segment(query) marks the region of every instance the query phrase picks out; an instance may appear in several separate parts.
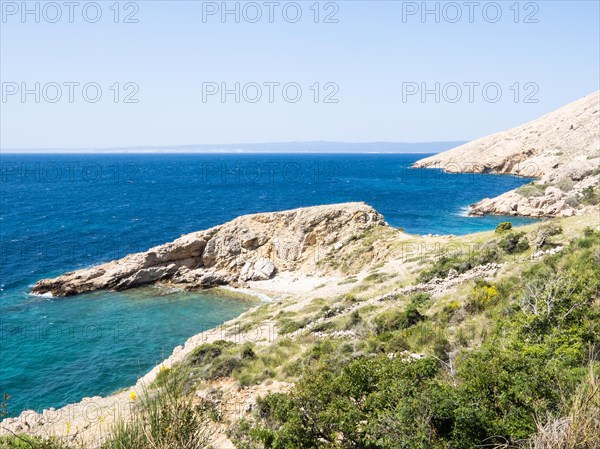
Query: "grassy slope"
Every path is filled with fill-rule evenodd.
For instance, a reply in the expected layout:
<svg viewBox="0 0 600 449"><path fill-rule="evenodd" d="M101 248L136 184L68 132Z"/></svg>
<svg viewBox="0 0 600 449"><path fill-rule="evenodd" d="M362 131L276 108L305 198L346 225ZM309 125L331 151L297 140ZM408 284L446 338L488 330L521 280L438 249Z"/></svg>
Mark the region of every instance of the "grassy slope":
<svg viewBox="0 0 600 449"><path fill-rule="evenodd" d="M523 445L531 435L545 436L543 426L555 419L588 410L581 406L571 409L577 397L594 410L596 371L586 384L590 348L598 338L600 233L583 230L599 226L598 215L552 220L551 225L563 232L553 233L548 223L534 224L503 233L485 232L462 237L410 238L389 230L361 235L349 248L322 261L348 275L343 283L352 285L351 293L329 298L318 298L318 288L298 303L278 302L263 305L243 315L229 332L237 334L236 343L218 342L199 346L182 365L162 371L148 393L149 402L163 404L158 422L140 419L139 427L155 425L163 429L176 426L194 442L197 429L179 425L182 416L196 424L193 415L209 418L240 447L471 447L477 443ZM525 312L523 298L532 288L543 297L539 279L549 279L562 269L567 279L577 280L577 275L589 276L578 284L557 287L566 302L587 284L593 289L580 292L583 299L575 308L583 313L574 324L566 319L539 323ZM450 269L460 272L487 261L503 264L493 281L472 280L433 297L427 294L397 295L382 301L379 297L402 286L446 275ZM227 408L240 397L230 383L220 389L224 379L232 379L239 387L263 386L266 392L274 381L297 384L290 395L278 393L259 403L257 412ZM357 387L351 383L360 377L367 363L369 372L382 373L357 391L371 402L369 407L357 406L360 400L348 401ZM136 430L121 428L108 448L138 447L149 442L129 438ZM564 250L531 261L532 253L563 246ZM463 412L462 417L445 410L433 410L435 402ZM407 386L416 383L426 394L417 398ZM178 408L170 405L160 396L172 391ZM155 447L168 447L174 443L165 436ZM187 401L200 389L205 399ZM416 366L424 372L407 373L405 366ZM558 381L546 391L538 384ZM478 409L464 399L475 397ZM2 447L19 447L4 439ZM523 331L537 325L526 339ZM547 335L563 335L558 343ZM490 391L489 396L478 397L478 391ZM310 402L321 391L327 396ZM382 420L389 420L389 428L380 427ZM535 248L545 235L544 248ZM578 260L597 262L580 266ZM584 326L587 334L572 330ZM339 422L353 423L350 430ZM498 376L498 384L486 382ZM136 438L145 438L138 428ZM520 379L518 386L510 379Z"/></svg>

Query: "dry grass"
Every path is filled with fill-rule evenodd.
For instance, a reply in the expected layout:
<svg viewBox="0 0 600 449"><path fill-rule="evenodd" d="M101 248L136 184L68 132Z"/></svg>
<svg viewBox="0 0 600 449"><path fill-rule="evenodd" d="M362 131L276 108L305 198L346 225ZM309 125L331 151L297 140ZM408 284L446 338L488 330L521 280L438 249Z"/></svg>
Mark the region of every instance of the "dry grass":
<svg viewBox="0 0 600 449"><path fill-rule="evenodd" d="M524 448L531 449L600 449L600 381L593 364L590 364L590 371L588 376L574 396L567 416L559 418L552 418L543 425L539 424L537 434L528 441Z"/></svg>

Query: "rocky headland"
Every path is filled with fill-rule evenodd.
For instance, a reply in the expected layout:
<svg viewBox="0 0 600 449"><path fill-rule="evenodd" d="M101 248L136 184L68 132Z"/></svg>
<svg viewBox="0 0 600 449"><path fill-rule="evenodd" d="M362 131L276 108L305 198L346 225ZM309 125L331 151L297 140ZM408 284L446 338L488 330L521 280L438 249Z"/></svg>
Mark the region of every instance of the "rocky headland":
<svg viewBox="0 0 600 449"><path fill-rule="evenodd" d="M54 279L44 279L37 282L31 291L36 294L50 294L57 297L63 297L101 289L122 290L160 282L182 289L191 290L220 286L247 287L247 282L266 280L285 272L313 274L318 270L318 262L333 250L338 250L362 232L374 227L388 227L381 215L365 203L345 203L341 204L303 208L285 211L241 216L227 223L205 230L184 235L172 242L152 248L145 252L135 253L118 260L64 274Z"/></svg>
<svg viewBox="0 0 600 449"><path fill-rule="evenodd" d="M535 182L493 198L486 198L472 205L469 212L473 215L494 214L539 217L572 216L586 214L600 199L600 92L594 93L523 125L476 140L447 151L418 161L414 164L414 168L436 168L453 173L493 173L538 178Z"/></svg>

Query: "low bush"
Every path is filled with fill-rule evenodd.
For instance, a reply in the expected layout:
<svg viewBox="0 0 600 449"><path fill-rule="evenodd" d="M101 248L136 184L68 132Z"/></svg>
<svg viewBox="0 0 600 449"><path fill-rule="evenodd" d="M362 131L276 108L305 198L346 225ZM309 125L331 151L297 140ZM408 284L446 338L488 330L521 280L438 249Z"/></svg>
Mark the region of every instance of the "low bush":
<svg viewBox="0 0 600 449"><path fill-rule="evenodd" d="M531 449L596 449L600 435L597 371L587 383L589 356L600 344L600 233L588 230L585 236L574 241L558 253L544 258L519 274L496 283L477 282L470 295L470 307L478 310L496 303L505 307L484 330L481 346L468 348L451 357L447 329L432 320L425 321L412 300L404 312L389 310L374 318L376 333L360 345L364 355L336 362L338 344L330 341L318 342L305 360L303 375L289 394L273 394L260 401L253 422L246 422L245 432L238 432L235 442L246 448L393 449L469 449L475 447L521 447ZM434 356L418 359L387 356L396 340L403 348L430 350ZM553 446L541 445L556 437L556 428L570 437ZM470 338L458 328L457 339L462 345Z"/></svg>
<svg viewBox="0 0 600 449"><path fill-rule="evenodd" d="M236 345L231 342L223 340L219 340L212 343L204 343L194 349L188 357L188 362L196 366L200 366L209 364L222 354L226 350Z"/></svg>
<svg viewBox="0 0 600 449"><path fill-rule="evenodd" d="M526 198L543 196L547 186L534 183L530 183L520 187L516 191L517 193Z"/></svg>
<svg viewBox="0 0 600 449"><path fill-rule="evenodd" d="M404 311L391 310L384 312L376 317L375 317L374 322L377 333L389 332L402 329L406 329L426 319L419 311L415 305L410 303Z"/></svg>
<svg viewBox="0 0 600 449"><path fill-rule="evenodd" d="M535 235L534 240L535 246L537 250L549 248L555 246L551 238L557 235L561 235L563 231L560 226L553 223L551 223L540 226Z"/></svg>
<svg viewBox="0 0 600 449"><path fill-rule="evenodd" d="M600 447L600 380L598 373L599 367L590 362L589 374L579 387L570 402L565 405L566 416L558 417L551 417L545 422L539 422L536 434L528 440L524 447L528 449L596 449Z"/></svg>
<svg viewBox="0 0 600 449"><path fill-rule="evenodd" d="M525 251L529 248L529 242L524 232L514 233L511 232L507 235L498 241L498 246L502 249L509 254L516 254L521 253Z"/></svg>
<svg viewBox="0 0 600 449"><path fill-rule="evenodd" d="M421 306L425 304L431 300L431 295L427 293L423 292L413 293L409 298L409 301L416 306Z"/></svg>
<svg viewBox="0 0 600 449"><path fill-rule="evenodd" d="M509 231L512 229L512 223L510 222L500 222L495 229L495 233L499 233L498 234Z"/></svg>
<svg viewBox="0 0 600 449"><path fill-rule="evenodd" d="M5 436L0 436L0 447L3 449L67 449L68 446L56 438L44 438L15 434L17 435Z"/></svg>
<svg viewBox="0 0 600 449"><path fill-rule="evenodd" d="M157 390L147 391L135 398L133 412L130 418L120 420L114 427L102 445L100 449L139 449L143 448L162 449L184 448L189 449L204 449L209 442L213 433L209 425L208 417L204 408L194 403L193 396L187 394L182 387L190 373L182 369L173 371L174 375Z"/></svg>
<svg viewBox="0 0 600 449"><path fill-rule="evenodd" d="M557 183L557 187L562 191L564 192L568 192L572 190L576 183L573 180L569 179L563 179Z"/></svg>
<svg viewBox="0 0 600 449"><path fill-rule="evenodd" d="M284 335L296 332L306 326L310 323L310 318L305 318L301 320L292 320L287 318L281 320L278 329L278 334Z"/></svg>
<svg viewBox="0 0 600 449"><path fill-rule="evenodd" d="M465 306L466 310L470 312L478 312L495 303L499 296L497 288L491 284L485 281L478 280L472 291L468 297Z"/></svg>
<svg viewBox="0 0 600 449"><path fill-rule="evenodd" d="M596 186L590 186L582 190L582 197L581 202L586 205L595 205L600 204L600 187Z"/></svg>
<svg viewBox="0 0 600 449"><path fill-rule="evenodd" d="M459 274L464 273L477 266L499 261L501 256L499 249L495 244L491 243L481 247L478 251L471 252L467 254L445 255L436 260L429 268L422 270L417 279L421 283L427 282L435 278L445 279L451 270L455 271Z"/></svg>

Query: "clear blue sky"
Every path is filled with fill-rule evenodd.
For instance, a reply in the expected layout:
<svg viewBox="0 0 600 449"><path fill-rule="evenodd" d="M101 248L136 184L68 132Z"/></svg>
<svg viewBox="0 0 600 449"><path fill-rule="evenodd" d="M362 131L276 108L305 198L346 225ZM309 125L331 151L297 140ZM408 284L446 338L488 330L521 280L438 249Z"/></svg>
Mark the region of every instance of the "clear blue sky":
<svg viewBox="0 0 600 449"><path fill-rule="evenodd" d="M294 8L284 1L274 8L273 23L269 23L269 5L257 1L263 16L257 23L249 23L240 12L240 24L229 14L224 24L219 14L202 16L217 4L195 1L139 1L133 6L120 3L119 23L114 23L113 1L99 2L103 16L96 24L84 20L81 1L69 23L69 9L60 1L62 17L55 23L56 10L40 10L40 24L32 13L22 20L19 2L2 2L4 16L1 24L1 78L3 85L0 144L2 148L68 148L325 140L354 142L375 141L428 141L469 140L523 123L599 89L599 1L558 1L520 2L516 24L514 1L500 2L502 17L494 24L495 8L482 1L474 10L472 24L464 1L457 2L462 16L455 24L456 11L439 1L439 24L432 13L423 21L420 12L402 17L423 2L338 1L333 5L320 4L319 23L315 23L313 1L301 2L302 19L292 24ZM219 94L202 98L203 83L262 84L263 98L256 103L234 102L232 94L222 103ZM402 100L403 82L447 85L453 82L463 86L463 99L453 104L442 97L438 104L430 94L423 103L418 94ZM284 100L280 87L274 87L274 102L270 103L264 82L298 83L304 94L296 104ZM479 87L474 87L474 101L469 103L464 82L497 83L504 94L496 104L485 100ZM96 103L85 102L80 86L74 88L74 102L70 103L64 82L99 83L103 97ZM56 95L52 83L61 85L62 99L54 103L28 95L23 103L20 93L7 95L16 86L34 88L37 81L51 99ZM139 85L138 103L122 103L126 81ZM338 85L337 103L323 103L326 82ZM525 103L523 97L537 86L536 103ZM120 82L120 101L115 104L111 84ZM319 81L321 96L316 104L310 86ZM336 12L337 23L322 23L327 14ZM520 83L521 97L514 103L514 82ZM125 16L133 11L138 23L123 23ZM85 17L93 21L96 10L91 7ZM252 19L257 11L247 7L246 18ZM449 88L448 97L454 97L456 91ZM281 9L288 7L286 22ZM527 16L538 23L524 23ZM436 2L428 2L428 8L436 8ZM256 94L249 84L248 96Z"/></svg>

